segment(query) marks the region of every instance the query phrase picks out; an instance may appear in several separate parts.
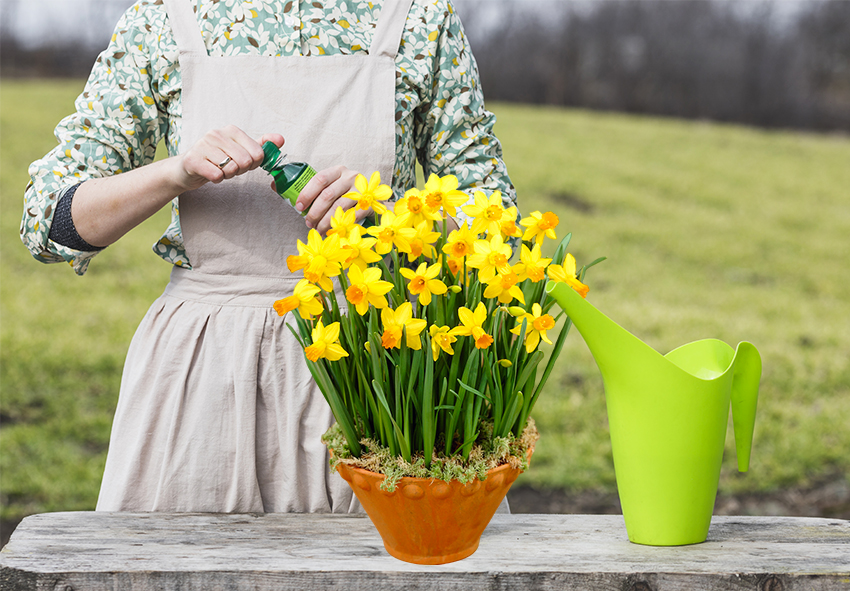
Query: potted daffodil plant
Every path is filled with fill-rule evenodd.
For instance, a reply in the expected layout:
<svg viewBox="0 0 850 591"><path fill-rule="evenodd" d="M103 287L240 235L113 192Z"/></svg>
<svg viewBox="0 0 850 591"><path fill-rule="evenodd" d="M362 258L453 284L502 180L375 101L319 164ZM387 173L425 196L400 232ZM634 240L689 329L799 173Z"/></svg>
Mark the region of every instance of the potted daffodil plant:
<svg viewBox="0 0 850 591"><path fill-rule="evenodd" d="M535 211L518 222L517 208L504 206L501 193L474 191L473 200L459 190L456 177L431 175L423 189L411 189L389 209L386 201L393 193L376 171L369 180L360 175L350 196L358 205L347 211L337 209L325 238L313 229L287 262L290 272L304 273L293 294L274 303L275 310L296 320L290 327L303 348L308 366L337 421L323 439L331 451L333 467L348 481L381 534L388 552L401 559L422 564L436 564L461 559L476 551L478 539L518 474L526 468L538 435L530 415L555 364L571 324L567 318L558 328L558 315L544 289L546 281L563 282L584 296L589 289L583 282L585 271L601 258L577 270L575 258L567 252L570 234L556 243L559 220L555 213ZM355 209L374 209L378 223L366 229L355 222ZM447 221L461 209L470 221L449 232ZM547 240L555 246L552 257L543 256ZM542 342L550 345L548 360L541 346Z"/></svg>

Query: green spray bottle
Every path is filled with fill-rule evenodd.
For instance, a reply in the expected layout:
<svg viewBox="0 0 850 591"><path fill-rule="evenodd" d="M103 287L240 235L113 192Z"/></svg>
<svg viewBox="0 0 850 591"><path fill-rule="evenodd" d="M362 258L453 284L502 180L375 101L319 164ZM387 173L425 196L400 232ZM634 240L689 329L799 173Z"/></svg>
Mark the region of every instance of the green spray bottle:
<svg viewBox="0 0 850 591"><path fill-rule="evenodd" d="M276 191L294 207L299 194L310 180L316 175L315 169L308 164L300 162L290 162L285 155L282 155L279 149L274 143L268 141L263 144L264 158L261 168L271 174L274 179ZM310 207L298 213L302 216L306 215Z"/></svg>

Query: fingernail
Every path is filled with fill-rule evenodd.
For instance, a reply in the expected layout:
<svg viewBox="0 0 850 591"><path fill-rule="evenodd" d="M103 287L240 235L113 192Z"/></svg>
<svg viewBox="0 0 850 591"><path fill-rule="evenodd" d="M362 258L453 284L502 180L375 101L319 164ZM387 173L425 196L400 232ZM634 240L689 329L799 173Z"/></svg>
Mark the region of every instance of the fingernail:
<svg viewBox="0 0 850 591"><path fill-rule="evenodd" d="M312 229L314 227L312 222L308 220L305 219L305 224L306 222L307 227Z"/></svg>
<svg viewBox="0 0 850 591"><path fill-rule="evenodd" d="M296 211L301 212L304 210L304 206L302 203L298 202L296 202L295 207Z"/></svg>

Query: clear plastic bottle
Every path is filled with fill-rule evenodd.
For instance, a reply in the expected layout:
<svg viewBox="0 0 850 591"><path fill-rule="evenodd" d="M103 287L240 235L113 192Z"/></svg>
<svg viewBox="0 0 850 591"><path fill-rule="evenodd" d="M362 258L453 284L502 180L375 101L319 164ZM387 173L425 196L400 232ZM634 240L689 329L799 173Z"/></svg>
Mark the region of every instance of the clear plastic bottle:
<svg viewBox="0 0 850 591"><path fill-rule="evenodd" d="M304 187L316 174L315 169L307 163L297 162L291 162L284 156L273 142L264 142L263 149L265 156L261 167L273 176L275 185L276 191L294 207L299 193ZM307 214L309 207L299 213L303 216Z"/></svg>

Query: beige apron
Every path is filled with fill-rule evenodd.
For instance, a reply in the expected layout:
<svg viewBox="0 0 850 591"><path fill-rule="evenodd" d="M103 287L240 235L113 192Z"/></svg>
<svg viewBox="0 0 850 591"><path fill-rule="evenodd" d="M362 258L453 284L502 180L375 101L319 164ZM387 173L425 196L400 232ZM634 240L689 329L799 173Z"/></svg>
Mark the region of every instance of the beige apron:
<svg viewBox="0 0 850 591"><path fill-rule="evenodd" d="M97 510L110 511L311 512L348 512L361 510L347 485L338 475L329 473L327 452L319 437L334 422L327 404L311 378L299 346L271 306L275 300L290 294L299 278L288 273L285 257L296 252L296 239L307 240L305 221L270 189L270 176L258 170L217 185L210 184L180 197L180 221L192 271L175 267L165 293L154 303L135 334L127 356ZM286 137L285 152L320 169L341 164L367 174L378 169L386 183L392 179L395 154L395 60L411 0L386 0L368 54L313 57L208 56L190 0L164 0L180 52L183 112L181 146L186 151L207 131L234 123L254 138L275 131Z"/></svg>

